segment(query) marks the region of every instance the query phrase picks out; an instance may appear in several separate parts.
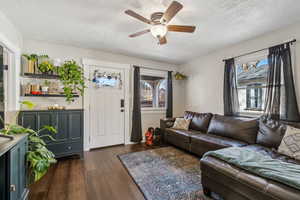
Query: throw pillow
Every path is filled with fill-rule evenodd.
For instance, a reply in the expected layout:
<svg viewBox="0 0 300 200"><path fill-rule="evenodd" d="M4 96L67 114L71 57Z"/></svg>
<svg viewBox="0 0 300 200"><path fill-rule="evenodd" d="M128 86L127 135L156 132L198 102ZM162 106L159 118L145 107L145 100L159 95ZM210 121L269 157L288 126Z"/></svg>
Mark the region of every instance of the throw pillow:
<svg viewBox="0 0 300 200"><path fill-rule="evenodd" d="M184 130L188 130L189 128L189 124L190 126L191 119L180 118L176 118L175 122L172 128L177 129Z"/></svg>
<svg viewBox="0 0 300 200"><path fill-rule="evenodd" d="M290 126L287 126L286 132L284 136L278 149L278 152L282 154L286 155L293 158L297 160L300 160L300 129L295 128Z"/></svg>

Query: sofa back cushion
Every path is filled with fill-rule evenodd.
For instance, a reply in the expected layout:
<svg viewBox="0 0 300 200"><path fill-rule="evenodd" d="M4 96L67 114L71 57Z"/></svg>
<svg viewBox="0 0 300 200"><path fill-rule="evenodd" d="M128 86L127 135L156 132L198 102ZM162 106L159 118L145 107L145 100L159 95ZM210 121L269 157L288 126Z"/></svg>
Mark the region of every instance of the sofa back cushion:
<svg viewBox="0 0 300 200"><path fill-rule="evenodd" d="M258 132L257 139L256 143L266 147L273 148L277 149L279 146L285 133L286 127L287 126L283 124L278 121L266 119L263 118L259 120L259 128Z"/></svg>
<svg viewBox="0 0 300 200"><path fill-rule="evenodd" d="M213 115L210 113L194 113L192 120L190 124L190 129L203 132L206 133L211 119Z"/></svg>
<svg viewBox="0 0 300 200"><path fill-rule="evenodd" d="M245 142L249 144L253 144L257 141L256 140L258 129L258 123L257 119L245 119L218 115L214 115L211 120L210 123L208 130L208 133L211 134L227 137Z"/></svg>

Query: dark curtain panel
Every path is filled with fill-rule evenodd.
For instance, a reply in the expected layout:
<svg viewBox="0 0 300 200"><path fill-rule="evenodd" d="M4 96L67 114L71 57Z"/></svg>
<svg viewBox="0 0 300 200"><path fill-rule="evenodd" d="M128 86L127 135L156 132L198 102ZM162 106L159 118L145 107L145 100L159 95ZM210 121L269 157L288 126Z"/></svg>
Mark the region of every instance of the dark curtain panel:
<svg viewBox="0 0 300 200"><path fill-rule="evenodd" d="M133 104L132 123L131 142L135 142L137 143L142 141L142 132L141 115L141 111L140 92L140 68L136 66L134 66L134 85Z"/></svg>
<svg viewBox="0 0 300 200"><path fill-rule="evenodd" d="M298 106L295 91L292 67L290 45L289 43L271 47L269 50L268 60L269 66L268 79L266 95L265 104L265 111L264 115L271 119L279 120L294 121L299 122L300 118Z"/></svg>
<svg viewBox="0 0 300 200"><path fill-rule="evenodd" d="M173 94L172 77L172 71L168 71L167 89L167 106L166 117L169 118L173 117Z"/></svg>
<svg viewBox="0 0 300 200"><path fill-rule="evenodd" d="M4 100L4 75L3 77L4 73L4 50L2 46L0 46L0 106L1 104L0 115L1 119L0 122L0 128L4 128L4 124L3 122L5 117L4 116L4 108L5 110L4 105L5 107Z"/></svg>
<svg viewBox="0 0 300 200"><path fill-rule="evenodd" d="M235 63L234 58L232 58L225 61L224 80L224 89L223 93L224 109L224 115L229 116L234 116L238 115L239 109L238 95L237 88L236 76L235 67Z"/></svg>

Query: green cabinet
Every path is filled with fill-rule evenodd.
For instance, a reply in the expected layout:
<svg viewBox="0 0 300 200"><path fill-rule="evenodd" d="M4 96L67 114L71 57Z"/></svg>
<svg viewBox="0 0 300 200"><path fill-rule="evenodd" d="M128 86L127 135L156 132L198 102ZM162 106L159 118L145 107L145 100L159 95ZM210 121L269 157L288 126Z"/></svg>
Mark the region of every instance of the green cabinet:
<svg viewBox="0 0 300 200"><path fill-rule="evenodd" d="M25 127L30 128L37 130L41 129L43 126L47 125L52 126L57 129L57 134L54 135L55 141L52 141L48 139L46 140L47 148L53 152L57 158L72 155L79 155L81 158L83 155L83 110L57 110L53 111L22 111L19 116L19 124ZM43 134L50 134L45 130L40 133Z"/></svg>
<svg viewBox="0 0 300 200"><path fill-rule="evenodd" d="M1 138L2 142L0 148L0 200L23 200L27 199L28 194L27 181L27 173L26 154L28 150L28 144L27 135L23 134L15 135L13 140L5 139Z"/></svg>
<svg viewBox="0 0 300 200"><path fill-rule="evenodd" d="M26 153L28 149L28 143L27 138L22 139L17 145L12 148L9 153L9 159L10 183L9 187L10 193L10 200L21 200L26 199L28 194L26 178L26 165Z"/></svg>

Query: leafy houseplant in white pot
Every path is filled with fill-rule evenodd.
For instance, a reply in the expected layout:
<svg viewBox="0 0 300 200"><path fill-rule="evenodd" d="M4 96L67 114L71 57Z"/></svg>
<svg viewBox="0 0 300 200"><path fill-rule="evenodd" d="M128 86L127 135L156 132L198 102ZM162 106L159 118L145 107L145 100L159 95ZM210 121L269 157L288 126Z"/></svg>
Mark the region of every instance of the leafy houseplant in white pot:
<svg viewBox="0 0 300 200"><path fill-rule="evenodd" d="M52 82L46 80L45 79L44 84L42 87L42 91L44 94L48 93L49 89L49 87L51 83Z"/></svg>

